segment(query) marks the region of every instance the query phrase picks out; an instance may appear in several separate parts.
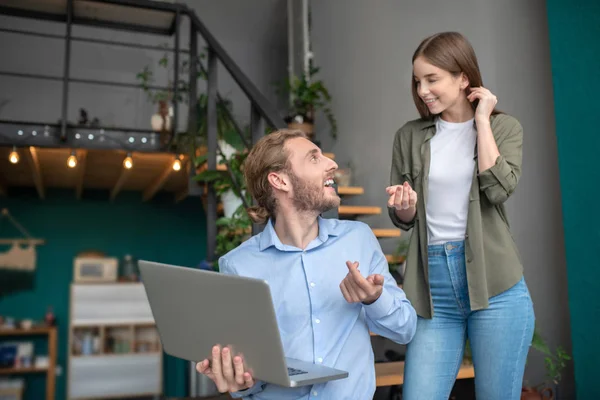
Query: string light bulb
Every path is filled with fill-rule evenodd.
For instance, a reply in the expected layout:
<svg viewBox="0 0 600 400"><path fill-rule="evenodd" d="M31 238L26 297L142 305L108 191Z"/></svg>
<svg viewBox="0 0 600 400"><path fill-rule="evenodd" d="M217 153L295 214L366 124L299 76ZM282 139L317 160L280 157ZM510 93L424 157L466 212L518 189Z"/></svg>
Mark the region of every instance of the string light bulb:
<svg viewBox="0 0 600 400"><path fill-rule="evenodd" d="M181 168L181 163L180 158L178 155L177 158L174 160L173 165L172 167L174 171L179 171Z"/></svg>
<svg viewBox="0 0 600 400"><path fill-rule="evenodd" d="M15 145L14 147L13 145L13 149L9 155L9 160L12 164L16 164L19 162L20 158Z"/></svg>
<svg viewBox="0 0 600 400"><path fill-rule="evenodd" d="M70 156L68 157L67 162L67 166L70 168L74 168L78 165L77 164L78 161L74 151L72 151Z"/></svg>
<svg viewBox="0 0 600 400"><path fill-rule="evenodd" d="M131 169L133 166L133 161L131 155L131 153L128 153L126 158L124 159L123 164L124 168L129 169Z"/></svg>

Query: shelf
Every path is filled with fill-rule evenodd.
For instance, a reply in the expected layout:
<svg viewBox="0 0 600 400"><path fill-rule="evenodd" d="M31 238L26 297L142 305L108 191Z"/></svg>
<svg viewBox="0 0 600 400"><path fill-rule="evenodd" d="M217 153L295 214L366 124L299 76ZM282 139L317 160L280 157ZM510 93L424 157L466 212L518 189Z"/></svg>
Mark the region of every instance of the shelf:
<svg viewBox="0 0 600 400"><path fill-rule="evenodd" d="M0 375L20 374L21 373L45 373L48 371L48 367L33 367L29 368L0 368Z"/></svg>
<svg viewBox="0 0 600 400"><path fill-rule="evenodd" d="M375 363L376 377L376 387L382 386L403 385L404 364L403 360L396 362L391 362ZM456 379L463 379L474 378L474 369L472 365L463 364L460 369Z"/></svg>
<svg viewBox="0 0 600 400"><path fill-rule="evenodd" d="M341 196L349 196L360 195L364 194L364 188L360 187L345 186L342 186L338 187L338 194Z"/></svg>
<svg viewBox="0 0 600 400"><path fill-rule="evenodd" d="M141 356L150 355L158 355L162 353L159 351L150 351L146 352L139 352L117 353L108 353L88 355L76 355L72 354L70 357L80 359L87 359L113 357L127 357L139 355Z"/></svg>
<svg viewBox="0 0 600 400"><path fill-rule="evenodd" d="M88 321L84 320L74 321L72 323L73 328L88 328L104 326L111 326L109 327L118 326L144 325L154 325L155 321L152 319L126 320L109 319L95 319Z"/></svg>
<svg viewBox="0 0 600 400"><path fill-rule="evenodd" d="M376 237L381 238L396 238L401 236L401 230L397 229L373 229L373 231Z"/></svg>
<svg viewBox="0 0 600 400"><path fill-rule="evenodd" d="M33 327L29 329L0 329L0 336L13 336L34 335L43 335L50 334L56 328L52 327Z"/></svg>
<svg viewBox="0 0 600 400"><path fill-rule="evenodd" d="M345 216L352 215L379 215L382 211L381 207L369 206L339 206L338 212L340 216L345 215Z"/></svg>

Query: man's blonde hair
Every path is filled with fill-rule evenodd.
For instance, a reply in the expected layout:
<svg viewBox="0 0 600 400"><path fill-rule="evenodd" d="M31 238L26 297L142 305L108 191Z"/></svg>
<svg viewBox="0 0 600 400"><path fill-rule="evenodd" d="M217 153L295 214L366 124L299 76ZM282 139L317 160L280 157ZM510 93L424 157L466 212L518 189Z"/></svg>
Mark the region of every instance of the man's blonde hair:
<svg viewBox="0 0 600 400"><path fill-rule="evenodd" d="M248 213L251 219L256 223L263 224L270 218L274 218L277 206L275 198L273 194L273 189L268 180L268 175L273 172L282 172L290 170L289 153L285 147L285 143L291 139L300 137L305 138L307 137L305 133L299 130L280 129L263 137L253 146L244 163L243 171L248 191L258 204L249 208Z"/></svg>

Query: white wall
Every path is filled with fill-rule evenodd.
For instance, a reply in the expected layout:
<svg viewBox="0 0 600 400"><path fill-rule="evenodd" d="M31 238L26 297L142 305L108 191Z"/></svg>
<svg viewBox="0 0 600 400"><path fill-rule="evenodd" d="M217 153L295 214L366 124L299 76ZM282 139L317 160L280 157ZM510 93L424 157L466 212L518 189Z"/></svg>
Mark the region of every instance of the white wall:
<svg viewBox="0 0 600 400"><path fill-rule="evenodd" d="M440 31L457 30L468 36L477 53L485 85L499 97L498 107L519 119L524 127L524 151L523 174L517 191L507 204L514 235L523 257L526 277L534 302L538 326L553 347L559 343L570 351L570 336L566 286L566 273L563 240L549 50L545 4L544 0L454 0L409 0L403 1L381 0L312 0L312 41L316 65L321 66L321 76L331 91L334 111L339 123L339 139L333 144L327 134L327 126L321 123L323 147L334 152L341 167L351 160L355 166L356 184L365 187L366 194L345 202L351 204L386 206L385 186L389 184L393 137L396 131L405 121L418 117L410 92L411 58L416 47L424 37ZM544 377L543 357L533 352L527 365L526 378L532 383L540 382ZM573 398L573 376L568 369L560 398ZM393 227L386 214L361 219L379 227ZM384 250L393 250L396 240L384 240Z"/></svg>

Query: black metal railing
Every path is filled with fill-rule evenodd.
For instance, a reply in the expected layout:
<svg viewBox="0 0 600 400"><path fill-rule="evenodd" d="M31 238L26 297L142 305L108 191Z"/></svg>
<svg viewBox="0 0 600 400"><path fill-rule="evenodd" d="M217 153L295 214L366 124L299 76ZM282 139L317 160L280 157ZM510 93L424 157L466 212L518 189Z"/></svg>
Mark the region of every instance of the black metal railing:
<svg viewBox="0 0 600 400"><path fill-rule="evenodd" d="M179 67L180 53L189 54L188 85L188 132L197 132L198 71L207 78L207 168L216 171L218 155L223 153L218 142L218 128L217 111L220 107L248 150L264 133L266 125L274 129L285 128L286 124L275 108L256 87L219 43L192 9L185 4L160 2L147 0L92 0L94 2L117 6L123 9L150 10L169 13L173 18L172 24L166 29L148 25L136 25L131 23L98 19L77 15L74 8L74 0L67 0L64 14L51 14L42 10L20 9L16 7L0 6L0 14L62 22L66 24L66 34L62 35L31 32L20 29L0 28L0 32L29 35L64 40L65 45L63 77L5 71L0 71L0 75L22 78L31 78L62 81L61 119L58 125L43 123L46 134L12 138L29 145L37 145L46 147L69 146L76 128L81 134L82 128L69 126L67 116L69 101L69 84L74 83L139 88L139 84L78 78L71 77L71 42L84 42L172 52L174 57L174 65ZM72 35L72 25L85 25L155 34L174 36L174 48L169 48L83 37ZM250 138L246 136L226 105L217 88L217 65L219 61L250 101ZM208 183L207 206L207 261L214 261L216 246L217 197L212 185ZM189 18L190 24L189 49L181 49L180 28L183 16ZM136 140L134 146L124 141L121 145L129 151L155 151L159 149ZM206 66L201 62L191 62L198 59L199 49L198 36L204 40L208 53L208 61ZM177 101L173 101L172 132L176 135L178 131L177 126L180 110ZM173 97L178 98L180 71L176 66L173 72L174 76ZM237 180L227 159L224 158L236 192L240 194L241 184ZM22 132L13 121L0 121L11 130ZM101 144L87 144L87 146L119 146L117 139ZM107 128L106 131L112 130L115 137L128 130L130 136L134 130ZM147 85L148 89L164 90L168 88ZM35 132L39 123L30 123L31 131ZM246 198L242 195L242 200L247 208ZM102 126L95 128L104 134ZM253 225L253 233L259 228ZM52 136L58 132L58 139Z"/></svg>

